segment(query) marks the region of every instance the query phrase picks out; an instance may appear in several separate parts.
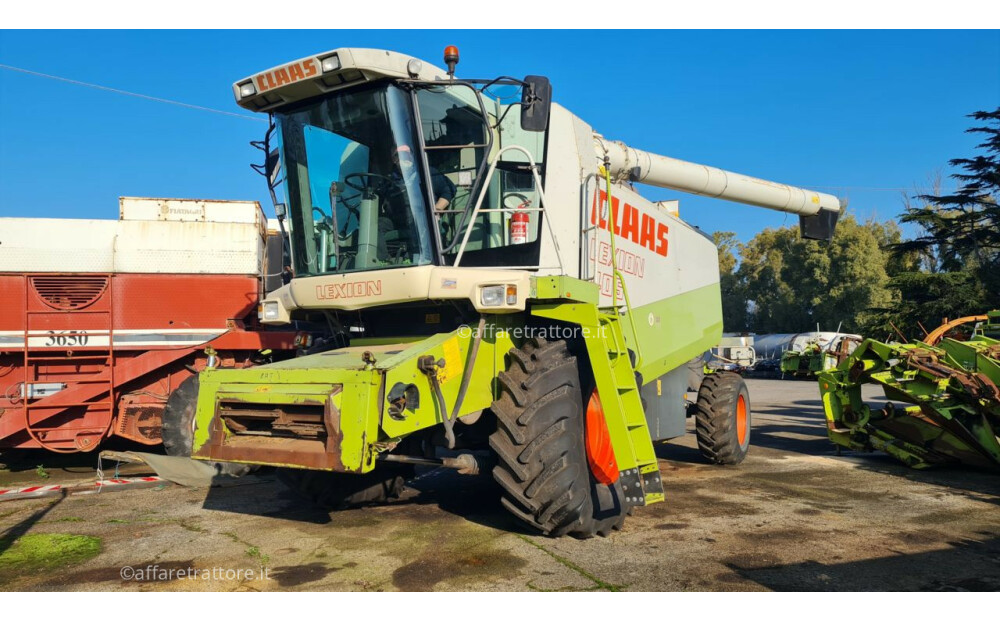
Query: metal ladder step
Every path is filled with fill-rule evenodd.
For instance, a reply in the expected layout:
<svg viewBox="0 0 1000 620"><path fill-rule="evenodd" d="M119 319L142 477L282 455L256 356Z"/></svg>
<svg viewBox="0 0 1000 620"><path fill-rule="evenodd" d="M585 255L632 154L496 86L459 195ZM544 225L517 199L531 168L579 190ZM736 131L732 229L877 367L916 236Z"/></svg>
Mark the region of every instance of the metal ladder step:
<svg viewBox="0 0 1000 620"><path fill-rule="evenodd" d="M611 393L616 396L614 403L603 403L605 412L619 464L622 487L627 505L642 505L663 501L664 497L658 464L642 405L634 368L626 345L619 316L607 314L600 318L601 325L611 331L608 338L595 339L595 347L598 342L604 343L604 357L608 365L599 374L605 375L597 382L611 383L600 388L613 386L613 390L600 389L602 394Z"/></svg>

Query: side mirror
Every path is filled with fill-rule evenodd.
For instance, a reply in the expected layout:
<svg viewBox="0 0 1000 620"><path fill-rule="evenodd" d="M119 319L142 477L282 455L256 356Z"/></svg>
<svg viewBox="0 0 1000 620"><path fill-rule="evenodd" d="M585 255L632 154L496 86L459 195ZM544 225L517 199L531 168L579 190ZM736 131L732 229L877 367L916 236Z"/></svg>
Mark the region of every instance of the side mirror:
<svg viewBox="0 0 1000 620"><path fill-rule="evenodd" d="M284 219L286 215L286 205L283 203L275 203L274 208L276 217L280 220Z"/></svg>
<svg viewBox="0 0 1000 620"><path fill-rule="evenodd" d="M524 80L525 84L522 90L521 112L520 121L521 129L525 131L542 132L547 129L552 99L552 88L548 78L541 76L526 76Z"/></svg>
<svg viewBox="0 0 1000 620"><path fill-rule="evenodd" d="M280 171L280 157L277 149L272 149L265 158L265 174L269 184L269 187L276 187Z"/></svg>

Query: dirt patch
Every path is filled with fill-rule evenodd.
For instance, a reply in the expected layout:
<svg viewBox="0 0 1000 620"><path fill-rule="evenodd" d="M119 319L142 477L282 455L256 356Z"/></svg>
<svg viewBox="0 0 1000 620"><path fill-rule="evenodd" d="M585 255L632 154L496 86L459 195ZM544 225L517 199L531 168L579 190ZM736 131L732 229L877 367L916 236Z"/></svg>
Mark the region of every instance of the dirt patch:
<svg viewBox="0 0 1000 620"><path fill-rule="evenodd" d="M662 524L655 525L656 529L665 530L676 530L685 529L691 526L687 523L662 523Z"/></svg>
<svg viewBox="0 0 1000 620"><path fill-rule="evenodd" d="M403 591L433 591L435 584L459 574L462 578L476 581L484 579L511 578L517 576L527 562L505 550L480 549L450 557L436 555L434 551L395 570L392 575L393 586Z"/></svg>
<svg viewBox="0 0 1000 620"><path fill-rule="evenodd" d="M140 573L148 567L137 564L131 580L122 579L122 567L100 567L71 573L56 582L59 585L63 586L117 581L123 584L133 581L138 582L146 581L144 577L149 576L151 581L164 582L173 581L183 576L189 575L195 570L193 560L184 561L164 561L148 565L149 574Z"/></svg>
<svg viewBox="0 0 1000 620"><path fill-rule="evenodd" d="M342 567L331 567L318 562L286 567L279 567L273 570L268 573L270 577L277 581L280 586L287 588L296 586L321 580L331 573L341 570Z"/></svg>
<svg viewBox="0 0 1000 620"><path fill-rule="evenodd" d="M732 555L725 558L722 562L733 570L745 570L777 567L781 565L781 560L773 554L752 552ZM744 579L739 576L738 580Z"/></svg>
<svg viewBox="0 0 1000 620"><path fill-rule="evenodd" d="M665 485L666 501L642 508L636 515L640 517L647 516L659 521L676 521L678 517L692 518L749 516L759 514L760 510L749 501L741 502L704 492L699 485Z"/></svg>
<svg viewBox="0 0 1000 620"><path fill-rule="evenodd" d="M939 544L949 538L946 534L935 530L924 529L919 530L903 531L896 535L897 540L908 545L922 546Z"/></svg>

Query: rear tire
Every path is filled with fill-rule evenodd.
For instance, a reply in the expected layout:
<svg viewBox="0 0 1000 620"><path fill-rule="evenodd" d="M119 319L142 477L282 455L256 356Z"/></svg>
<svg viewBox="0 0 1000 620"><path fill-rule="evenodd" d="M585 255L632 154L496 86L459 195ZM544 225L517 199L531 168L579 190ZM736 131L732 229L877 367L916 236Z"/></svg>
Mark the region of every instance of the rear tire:
<svg viewBox="0 0 1000 620"><path fill-rule="evenodd" d="M386 501L398 497L404 488L406 475L412 472L412 468L401 467L383 463L367 474L351 474L327 471L283 468L278 470L277 478L296 494L327 510L342 510Z"/></svg>
<svg viewBox="0 0 1000 620"><path fill-rule="evenodd" d="M199 375L194 375L184 380L170 395L162 414L162 439L164 448L168 456L191 457L193 448L194 425L199 387ZM216 470L218 474L234 477L241 477L255 470L255 466L237 463L229 463L209 462Z"/></svg>
<svg viewBox="0 0 1000 620"><path fill-rule="evenodd" d="M727 372L716 372L706 376L699 390L696 413L696 430L698 446L702 454L706 459L715 464L734 465L743 461L749 451L751 426L751 415L749 394L744 380L738 374Z"/></svg>
<svg viewBox="0 0 1000 620"><path fill-rule="evenodd" d="M565 341L547 341L538 337L510 351L510 369L498 375L502 393L492 407L497 419L497 429L490 438L490 444L499 461L492 474L502 489L501 503L511 513L534 530L553 536L571 535L580 538L589 538L596 534L604 536L621 527L626 516L619 482L609 485L598 483L590 472L584 441L585 423L580 375L576 360L569 352Z"/></svg>

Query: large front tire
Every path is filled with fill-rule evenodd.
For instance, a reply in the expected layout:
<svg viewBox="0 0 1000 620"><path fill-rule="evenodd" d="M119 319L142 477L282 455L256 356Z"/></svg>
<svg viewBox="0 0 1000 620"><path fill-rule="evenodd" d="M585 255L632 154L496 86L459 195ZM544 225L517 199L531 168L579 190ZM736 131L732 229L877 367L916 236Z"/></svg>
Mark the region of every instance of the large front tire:
<svg viewBox="0 0 1000 620"><path fill-rule="evenodd" d="M707 375L700 386L696 409L696 432L699 449L705 458L714 464L734 465L743 461L748 452L750 444L751 415L749 394L744 380L738 374L727 372L718 372Z"/></svg>
<svg viewBox="0 0 1000 620"><path fill-rule="evenodd" d="M571 535L586 539L596 534L604 536L621 527L625 517L620 484L604 485L595 481L589 469L584 439L584 417L580 375L575 358L569 353L566 342L534 339L510 353L510 368L498 376L502 394L492 407L497 419L497 429L490 438L490 444L499 459L493 473L502 490L501 505L531 528L552 536Z"/></svg>

